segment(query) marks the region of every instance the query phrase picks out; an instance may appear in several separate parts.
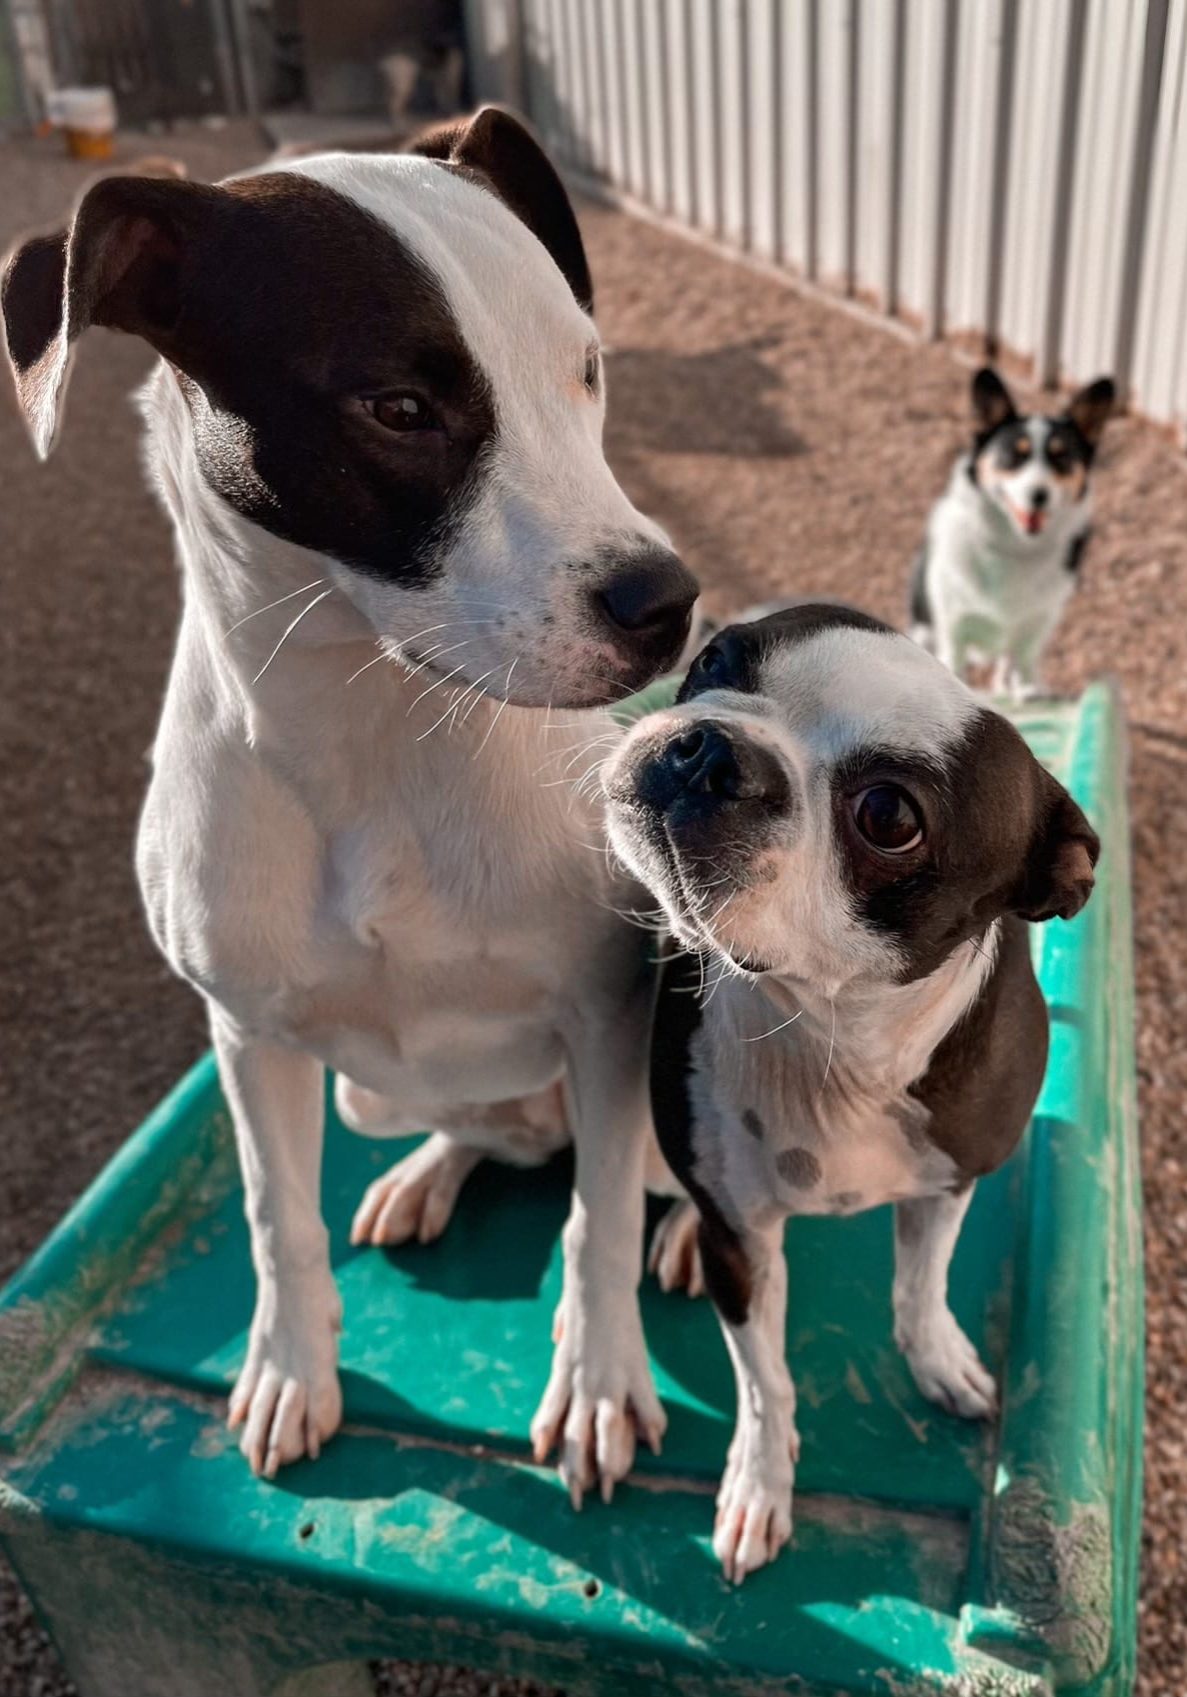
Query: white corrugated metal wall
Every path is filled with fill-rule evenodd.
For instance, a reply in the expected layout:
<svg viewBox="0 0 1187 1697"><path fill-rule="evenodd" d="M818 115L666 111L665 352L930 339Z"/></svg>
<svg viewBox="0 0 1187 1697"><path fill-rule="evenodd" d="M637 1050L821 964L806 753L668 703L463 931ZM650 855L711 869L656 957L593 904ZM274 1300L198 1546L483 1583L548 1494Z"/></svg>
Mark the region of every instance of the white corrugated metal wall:
<svg viewBox="0 0 1187 1697"><path fill-rule="evenodd" d="M1111 371L1138 411L1187 429L1187 0L467 0L476 94L525 108L562 165L651 209L932 336L953 336L965 347L1022 360L1038 382L1069 383Z"/></svg>

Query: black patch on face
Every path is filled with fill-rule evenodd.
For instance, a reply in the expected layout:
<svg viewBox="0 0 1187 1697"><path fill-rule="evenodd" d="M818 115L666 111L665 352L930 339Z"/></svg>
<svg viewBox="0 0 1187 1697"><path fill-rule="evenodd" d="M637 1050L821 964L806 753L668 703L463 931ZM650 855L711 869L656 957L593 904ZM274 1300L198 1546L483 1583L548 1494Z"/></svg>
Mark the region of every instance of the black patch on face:
<svg viewBox="0 0 1187 1697"><path fill-rule="evenodd" d="M807 1148L797 1146L782 1151L776 1156L775 1165L780 1177L793 1188L804 1190L813 1188L820 1182L822 1171L819 1160L815 1154Z"/></svg>
<svg viewBox="0 0 1187 1697"><path fill-rule="evenodd" d="M390 230L337 192L297 175L277 174L227 186L227 209L183 263L183 312L163 351L183 372L182 388L193 416L199 466L209 484L243 515L278 536L339 560L364 573L410 586L430 580L478 485L483 453L495 439L495 414L487 387L432 276ZM407 431L385 429L368 408L377 397L413 395L432 427Z"/></svg>
<svg viewBox="0 0 1187 1697"><path fill-rule="evenodd" d="M893 628L857 609L838 603L803 603L791 605L754 621L727 626L712 639L694 660L677 697L678 703L685 703L710 690L727 690L754 694L759 688L763 661L778 648L807 641L827 629L847 628L889 634Z"/></svg>
<svg viewBox="0 0 1187 1697"><path fill-rule="evenodd" d="M843 870L859 917L872 929L894 939L903 957L902 981L910 981L932 972L962 941L980 938L992 921L1010 913L1035 921L1077 914L1091 894L1099 841L1075 801L1041 766L1014 727L998 713L981 708L968 721L963 738L936 764L888 749L854 754L834 773L834 822ZM901 854L884 854L863 841L854 818L854 800L868 784L899 783L916 802L924 822L923 842Z"/></svg>

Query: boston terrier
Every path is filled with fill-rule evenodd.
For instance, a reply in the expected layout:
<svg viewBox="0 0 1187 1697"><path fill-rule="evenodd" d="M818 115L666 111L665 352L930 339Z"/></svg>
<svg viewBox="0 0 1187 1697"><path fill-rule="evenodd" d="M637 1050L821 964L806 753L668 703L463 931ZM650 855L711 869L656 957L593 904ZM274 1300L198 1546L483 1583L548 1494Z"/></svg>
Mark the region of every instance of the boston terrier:
<svg viewBox="0 0 1187 1697"><path fill-rule="evenodd" d="M947 1306L947 1268L978 1177L1000 1167L1019 1141L1042 1083L1047 1051L1047 1013L1030 961L1027 923L1077 914L1092 890L1099 841L1080 808L1035 759L1015 729L916 644L870 616L834 605L803 605L721 631L695 661L673 707L641 719L603 769L610 837L617 854L663 905L675 948L663 969L652 1051L652 1105L662 1152L692 1201L677 1205L658 1248L668 1284L703 1281L719 1313L737 1379L737 1425L718 1499L714 1549L735 1581L772 1558L790 1536L793 1469L798 1447L785 1343L784 1221L794 1214L849 1214L891 1201L895 1206L894 1334L923 1393L949 1411L975 1419L994 1412L995 1384Z"/></svg>

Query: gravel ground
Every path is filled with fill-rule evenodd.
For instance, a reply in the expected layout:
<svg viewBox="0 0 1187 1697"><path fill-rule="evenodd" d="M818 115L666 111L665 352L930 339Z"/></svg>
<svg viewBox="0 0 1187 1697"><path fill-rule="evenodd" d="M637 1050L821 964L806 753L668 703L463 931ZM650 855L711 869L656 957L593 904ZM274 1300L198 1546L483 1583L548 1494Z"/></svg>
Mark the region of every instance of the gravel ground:
<svg viewBox="0 0 1187 1697"><path fill-rule="evenodd" d="M80 350L62 444L50 467L36 471L12 406L0 404L0 461L7 469L0 514L0 1012L6 1062L0 1069L0 1276L13 1268L42 1238L122 1138L204 1044L196 1000L167 974L144 937L131 870L131 840L178 607L167 529L144 487L128 393L149 363L136 343L95 332ZM966 370L944 349L915 347L620 214L588 207L584 215L609 357L610 455L635 499L670 527L718 610L790 589L845 595L892 619L902 614L907 563L965 429ZM1149 1374L1141 1697L1181 1697L1187 1683L1187 1140L1181 1106L1187 1092L1187 960L1183 946L1187 883L1187 478L1182 457L1152 428L1126 420L1109 427L1098 480L1098 534L1049 671L1068 690L1105 671L1122 679L1131 721L1141 1090L1147 1230ZM59 217L86 176L51 144L11 143L0 149L0 242ZM69 1688L12 1583L0 1583L0 1697L61 1697ZM189 129L163 144L198 176L217 177L258 155L254 132L234 124L219 132ZM390 1669L383 1675L392 1697L458 1697L532 1689L452 1670ZM128 148L128 157L163 150L156 141Z"/></svg>

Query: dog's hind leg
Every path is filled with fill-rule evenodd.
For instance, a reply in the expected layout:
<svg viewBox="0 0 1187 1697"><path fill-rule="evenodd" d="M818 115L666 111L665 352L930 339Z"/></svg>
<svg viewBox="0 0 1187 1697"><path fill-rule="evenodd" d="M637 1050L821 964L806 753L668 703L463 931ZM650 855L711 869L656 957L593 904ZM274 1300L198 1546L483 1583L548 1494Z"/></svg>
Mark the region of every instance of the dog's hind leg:
<svg viewBox="0 0 1187 1697"><path fill-rule="evenodd" d="M701 1296L705 1290L704 1273L698 1238L699 1215L694 1204L688 1201L675 1201L661 1219L652 1236L648 1258L648 1270L656 1276L663 1291L668 1292L684 1289L691 1298Z"/></svg>
<svg viewBox="0 0 1187 1697"><path fill-rule="evenodd" d="M439 1237L448 1224L465 1181L486 1155L516 1166L538 1166L569 1141L561 1088L557 1084L522 1099L452 1111L437 1117L442 1127L370 1185L352 1219L351 1243L393 1246L414 1240L425 1244ZM353 1130L382 1135L408 1135L411 1128L398 1122L393 1107L385 1099L339 1078L335 1101L344 1122Z"/></svg>
<svg viewBox="0 0 1187 1697"><path fill-rule="evenodd" d="M996 1409L995 1383L950 1310L947 1295L948 1271L959 1232L972 1195L972 1185L957 1195L945 1195L900 1202L895 1207L895 1272L893 1292L896 1340L923 1395L949 1412L969 1418L988 1418Z"/></svg>

